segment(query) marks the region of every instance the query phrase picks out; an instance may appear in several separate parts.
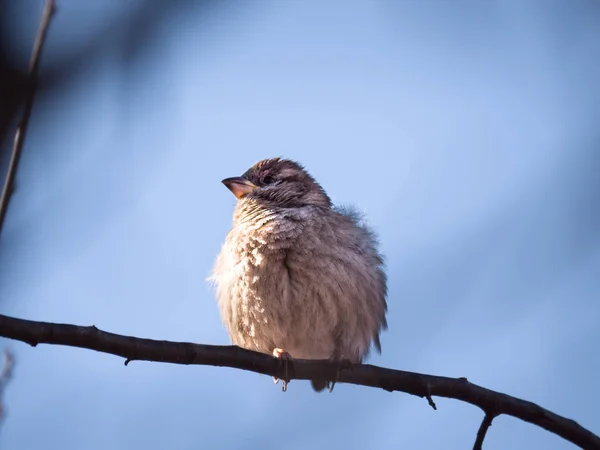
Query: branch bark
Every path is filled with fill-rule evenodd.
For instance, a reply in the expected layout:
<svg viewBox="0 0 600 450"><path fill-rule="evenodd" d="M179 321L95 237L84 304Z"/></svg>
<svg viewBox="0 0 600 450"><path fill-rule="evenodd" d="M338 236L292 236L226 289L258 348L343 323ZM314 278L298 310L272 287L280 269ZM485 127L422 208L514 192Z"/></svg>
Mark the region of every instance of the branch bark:
<svg viewBox="0 0 600 450"><path fill-rule="evenodd" d="M339 382L403 392L429 400L433 396L456 399L478 406L489 419L505 414L541 427L585 449L600 450L600 438L574 421L560 416L533 403L472 384L465 378L453 378L423 374L359 364L344 364L341 370L339 364L326 360L321 361L296 359L286 362L268 355L258 353L233 346L220 346L162 341L119 335L103 331L92 325L87 327L26 320L0 315L0 336L21 341L34 346L41 344L54 344L88 349L123 357L126 365L131 361L148 361L190 365L208 365L234 368L292 380L317 380L326 381L335 379ZM485 426L488 422L484 419L479 431L482 435L489 425Z"/></svg>
<svg viewBox="0 0 600 450"><path fill-rule="evenodd" d="M14 190L14 182L23 147L25 137L33 107L37 83L37 78L40 56L46 37L51 18L55 10L55 5L54 0L46 0L41 21L34 44L30 61L29 72L29 91L25 103L23 115L16 132L10 162L0 198L0 234L2 230L10 199Z"/></svg>

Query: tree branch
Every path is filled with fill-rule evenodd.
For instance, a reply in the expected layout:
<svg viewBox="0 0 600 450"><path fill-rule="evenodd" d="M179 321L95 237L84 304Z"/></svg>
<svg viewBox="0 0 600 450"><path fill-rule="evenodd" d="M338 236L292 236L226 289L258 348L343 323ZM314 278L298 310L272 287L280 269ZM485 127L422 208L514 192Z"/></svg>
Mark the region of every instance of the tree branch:
<svg viewBox="0 0 600 450"><path fill-rule="evenodd" d="M326 360L321 361L293 359L285 366L280 359L233 346L218 346L153 340L120 335L102 331L93 326L86 327L24 320L0 315L0 336L17 340L36 346L41 343L63 345L94 350L123 357L126 364L136 360L191 365L209 365L235 368L292 380L309 380L326 381L335 379L339 382L380 388L390 391L398 391L425 398L433 396L457 399L479 407L485 412L493 411L493 417L504 414L515 417L543 428L585 449L600 450L600 438L574 421L555 414L533 403L475 385L464 378L451 378L389 369L370 365L348 364L341 371L338 363ZM485 433L483 423L479 434Z"/></svg>
<svg viewBox="0 0 600 450"><path fill-rule="evenodd" d="M14 190L14 181L23 147L25 137L33 106L35 96L39 63L42 48L45 41L51 18L55 10L55 5L54 0L46 0L42 17L33 48L29 68L29 91L26 100L23 115L16 132L10 162L0 198L0 233L1 233L8 207L10 199Z"/></svg>
<svg viewBox="0 0 600 450"><path fill-rule="evenodd" d="M482 421L476 436L476 440L474 444L473 450L482 450L483 441L484 441L487 431L492 424L492 422L495 416L491 414L486 413Z"/></svg>

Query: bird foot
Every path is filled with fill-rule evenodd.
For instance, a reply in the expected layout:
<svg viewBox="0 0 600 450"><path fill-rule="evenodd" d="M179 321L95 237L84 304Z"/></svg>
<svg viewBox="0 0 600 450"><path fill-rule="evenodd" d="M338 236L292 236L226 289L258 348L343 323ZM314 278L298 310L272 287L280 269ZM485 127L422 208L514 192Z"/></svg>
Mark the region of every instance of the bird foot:
<svg viewBox="0 0 600 450"><path fill-rule="evenodd" d="M287 359L292 359L290 354L283 349L281 348L275 348L272 353L274 357L278 358Z"/></svg>
<svg viewBox="0 0 600 450"><path fill-rule="evenodd" d="M272 353L274 357L283 362L284 368L285 378L287 379L282 379L282 391L285 392L287 391L287 386L289 382L288 371L288 363L292 358L290 354L281 348L275 348ZM275 384L279 383L279 378L275 377L272 377Z"/></svg>
<svg viewBox="0 0 600 450"><path fill-rule="evenodd" d="M349 360L339 356L331 356L330 360L337 363L336 374L335 379L327 382L326 386L329 390L330 394L332 392L336 383L339 378L340 373L342 369L348 369L352 367L352 362Z"/></svg>

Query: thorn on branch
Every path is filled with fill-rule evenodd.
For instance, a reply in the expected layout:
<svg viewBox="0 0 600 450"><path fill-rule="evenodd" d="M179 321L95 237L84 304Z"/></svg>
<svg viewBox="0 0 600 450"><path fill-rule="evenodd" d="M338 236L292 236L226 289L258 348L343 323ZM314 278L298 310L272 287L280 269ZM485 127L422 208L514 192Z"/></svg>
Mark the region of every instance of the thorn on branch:
<svg viewBox="0 0 600 450"><path fill-rule="evenodd" d="M482 421L477 433L476 440L473 447L473 450L482 450L482 445L486 435L487 431L492 424L493 419L497 416L494 414L486 413Z"/></svg>
<svg viewBox="0 0 600 450"><path fill-rule="evenodd" d="M132 360L128 358L128 359L125 360L124 363L125 366L129 366L128 365Z"/></svg>
<svg viewBox="0 0 600 450"><path fill-rule="evenodd" d="M395 390L391 383L386 379L380 379L379 378L378 387L386 391L387 392L394 392Z"/></svg>

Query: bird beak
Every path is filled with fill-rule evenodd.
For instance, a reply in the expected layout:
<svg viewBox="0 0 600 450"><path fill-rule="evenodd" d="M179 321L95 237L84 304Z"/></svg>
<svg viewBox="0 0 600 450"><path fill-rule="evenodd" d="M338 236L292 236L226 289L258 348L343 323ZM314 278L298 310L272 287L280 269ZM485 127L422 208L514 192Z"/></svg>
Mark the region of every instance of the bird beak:
<svg viewBox="0 0 600 450"><path fill-rule="evenodd" d="M240 177L230 177L232 178L227 178L221 181L238 199L239 199L251 192L258 187L250 181L244 178Z"/></svg>

